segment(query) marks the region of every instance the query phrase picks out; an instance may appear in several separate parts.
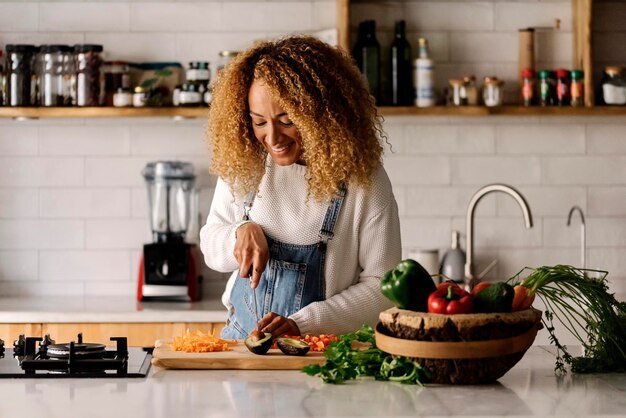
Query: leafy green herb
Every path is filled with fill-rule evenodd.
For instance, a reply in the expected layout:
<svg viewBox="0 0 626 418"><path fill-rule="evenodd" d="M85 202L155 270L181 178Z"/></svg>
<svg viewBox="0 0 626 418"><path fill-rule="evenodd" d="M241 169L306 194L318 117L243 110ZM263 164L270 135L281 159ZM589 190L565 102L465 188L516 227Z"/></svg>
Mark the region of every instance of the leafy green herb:
<svg viewBox="0 0 626 418"><path fill-rule="evenodd" d="M546 307L543 323L550 334L550 341L557 349L556 372L566 373L565 364L569 365L573 372L582 373L605 372L626 372L626 303L618 301L608 288L606 279L607 271L581 269L565 265L557 265L552 267L543 266L533 270L521 283L541 298ZM554 317L582 344L584 355L576 357L570 354L565 346L560 343L555 333ZM508 281L516 284L520 283L519 276L529 268L525 268Z"/></svg>
<svg viewBox="0 0 626 418"><path fill-rule="evenodd" d="M374 330L369 325L364 325L354 333L345 334L340 336L340 341L331 343L327 348L324 354L327 362L323 365L311 365L303 367L303 372L312 376L319 375L324 382L338 384L351 379L355 379L361 376L371 376L378 380L387 380L410 384L421 384L423 380L430 377L430 373L417 362L408 358L400 356L393 356L380 350L376 347ZM353 347L353 342L361 343L364 347L360 348Z"/></svg>

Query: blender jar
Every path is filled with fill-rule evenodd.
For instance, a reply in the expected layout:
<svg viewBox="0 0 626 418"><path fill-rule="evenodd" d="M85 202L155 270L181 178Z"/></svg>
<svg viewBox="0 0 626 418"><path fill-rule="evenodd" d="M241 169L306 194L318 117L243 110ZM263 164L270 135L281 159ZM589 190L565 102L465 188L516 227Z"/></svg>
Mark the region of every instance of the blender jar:
<svg viewBox="0 0 626 418"><path fill-rule="evenodd" d="M142 172L147 186L149 204L151 228L154 242L161 242L184 241L186 232L192 219L195 195L195 175L192 163L173 161L149 162Z"/></svg>

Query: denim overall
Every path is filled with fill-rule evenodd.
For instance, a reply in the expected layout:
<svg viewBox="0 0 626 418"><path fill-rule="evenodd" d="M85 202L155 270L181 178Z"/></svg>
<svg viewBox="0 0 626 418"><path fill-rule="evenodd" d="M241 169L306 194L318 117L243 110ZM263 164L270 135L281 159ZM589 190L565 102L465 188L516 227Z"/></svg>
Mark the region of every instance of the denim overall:
<svg viewBox="0 0 626 418"><path fill-rule="evenodd" d="M256 326L258 320L271 311L286 318L313 302L325 300L325 279L324 270L327 241L333 237L333 231L347 190L343 186L332 200L326 212L319 234L320 238L319 242L309 245L297 245L284 243L266 236L270 254L270 258L255 293L250 286L250 279L237 276L230 297L231 305L226 325L221 332L221 338L230 339L245 339ZM256 194L252 193L246 197L244 204L244 220L249 220L249 212ZM258 311L259 318L255 318L254 294Z"/></svg>

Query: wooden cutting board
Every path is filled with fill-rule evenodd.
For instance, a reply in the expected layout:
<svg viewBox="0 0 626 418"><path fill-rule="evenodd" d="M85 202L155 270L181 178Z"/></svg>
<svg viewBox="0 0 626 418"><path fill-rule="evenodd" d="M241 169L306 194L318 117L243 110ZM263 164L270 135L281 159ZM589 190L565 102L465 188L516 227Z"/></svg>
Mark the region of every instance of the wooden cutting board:
<svg viewBox="0 0 626 418"><path fill-rule="evenodd" d="M270 349L266 355L259 355L251 353L241 341L236 345L231 347L232 351L225 352L191 353L172 351L168 344L169 340L157 340L153 353L152 364L159 367L171 369L237 369L260 370L299 370L309 364L325 364L323 353L315 352L310 352L303 356L292 356L283 354L279 349Z"/></svg>

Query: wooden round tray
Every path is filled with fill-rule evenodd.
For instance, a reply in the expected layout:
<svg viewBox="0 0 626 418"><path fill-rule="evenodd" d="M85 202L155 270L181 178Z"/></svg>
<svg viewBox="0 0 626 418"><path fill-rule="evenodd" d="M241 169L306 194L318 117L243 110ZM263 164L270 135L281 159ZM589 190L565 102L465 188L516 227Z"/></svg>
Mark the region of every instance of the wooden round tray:
<svg viewBox="0 0 626 418"><path fill-rule="evenodd" d="M534 325L527 332L509 338L479 341L445 342L419 341L392 337L384 333L381 323L376 326L375 334L376 344L379 349L390 354L429 359L464 359L497 357L525 351L532 345L538 330Z"/></svg>

